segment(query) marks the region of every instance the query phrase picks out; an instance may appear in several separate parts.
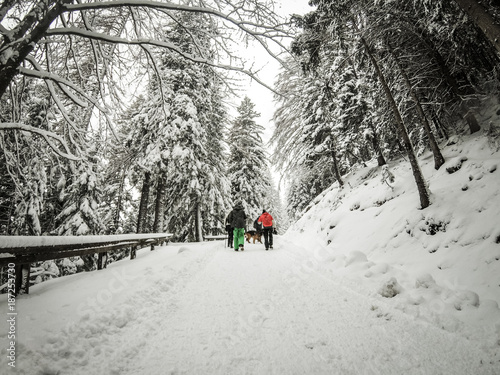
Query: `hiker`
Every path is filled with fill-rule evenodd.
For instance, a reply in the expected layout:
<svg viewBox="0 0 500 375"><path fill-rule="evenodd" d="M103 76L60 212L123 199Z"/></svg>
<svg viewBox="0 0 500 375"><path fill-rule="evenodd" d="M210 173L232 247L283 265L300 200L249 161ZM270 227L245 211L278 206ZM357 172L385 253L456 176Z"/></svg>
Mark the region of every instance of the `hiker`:
<svg viewBox="0 0 500 375"><path fill-rule="evenodd" d="M228 247L232 248L233 246L233 232L234 228L231 225L229 221L229 216L228 216L225 221L226 225L225 228L227 233L228 243L227 241Z"/></svg>
<svg viewBox="0 0 500 375"><path fill-rule="evenodd" d="M247 217L244 211L242 203L238 201L233 209L229 214L228 219L229 224L235 229L233 229L234 243L234 247L235 251L240 251L238 250L244 251L244 238L246 219Z"/></svg>
<svg viewBox="0 0 500 375"><path fill-rule="evenodd" d="M258 219L258 224L262 224L263 228L264 242L265 248L266 250L271 249L273 249L273 231L274 221L272 216L265 210L263 210L262 214Z"/></svg>
<svg viewBox="0 0 500 375"><path fill-rule="evenodd" d="M257 233L257 234L261 235L262 233L262 223L261 225L258 221L260 216L255 220L253 225L255 230Z"/></svg>

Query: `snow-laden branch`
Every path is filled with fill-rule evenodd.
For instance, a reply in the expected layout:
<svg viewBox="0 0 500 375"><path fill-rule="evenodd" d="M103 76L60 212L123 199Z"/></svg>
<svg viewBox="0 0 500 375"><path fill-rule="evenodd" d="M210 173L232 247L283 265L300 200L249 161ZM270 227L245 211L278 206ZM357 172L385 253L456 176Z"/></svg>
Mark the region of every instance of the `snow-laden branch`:
<svg viewBox="0 0 500 375"><path fill-rule="evenodd" d="M235 10L228 14L212 8L176 4L169 2L162 2L151 0L116 0L112 1L99 1L90 3L72 4L63 5L63 12L69 12L100 9L105 9L126 7L135 8L145 8L177 11L184 12L201 13L211 15L228 22L234 25L244 33L253 37L266 51L271 56L283 66L283 62L279 56L270 49L265 40L270 40L278 46L284 51L288 51L288 48L279 40L283 38L291 38L290 32L283 27L289 25L285 23L278 23L273 19L274 25L267 25L262 22L253 22L247 19L237 19L231 15L239 13ZM256 14L257 10L238 8L238 9L250 14ZM248 72L240 71L242 72L248 75ZM260 80L255 80L261 84Z"/></svg>
<svg viewBox="0 0 500 375"><path fill-rule="evenodd" d="M212 8L204 7L191 6L179 4L175 4L170 2L162 2L151 0L115 0L111 1L100 1L88 3L70 4L66 4L62 6L63 12L67 11L67 12L87 10L103 9L129 7L138 7L156 9L161 9L186 12L209 14L228 21L247 33L253 34L252 30L248 29L248 27L254 27L258 29L266 29L278 32L284 37L289 36L287 32L277 26L269 26L259 23L252 22L247 20L238 20L220 11L218 11Z"/></svg>
<svg viewBox="0 0 500 375"><path fill-rule="evenodd" d="M63 138L56 134L52 132L37 128L29 125L18 123L0 123L0 130L17 130L24 131L40 135L46 142L52 150L62 157L74 161L78 161L82 159L78 157L73 155L72 155L67 144ZM52 140L53 139L60 143L66 152L62 152Z"/></svg>
<svg viewBox="0 0 500 375"><path fill-rule="evenodd" d="M84 92L81 89L81 88L74 84L70 81L63 78L58 75L43 70L34 70L23 67L19 67L19 72L26 76L47 80L51 80L57 83L58 85L75 104L84 108L87 107L87 103L81 100L69 91L63 88L67 86L71 88L79 93L83 96L86 96ZM37 69L40 67L33 58L26 59L31 62ZM87 99L91 100L87 96Z"/></svg>
<svg viewBox="0 0 500 375"><path fill-rule="evenodd" d="M216 68L243 73L251 78L274 93L280 96L280 94L271 87L259 79L253 72L243 68L225 64L215 63L203 58L200 58L184 52L177 46L172 43L147 38L129 39L113 36L106 34L95 32L74 27L70 27L68 28L56 28L47 31L47 35L77 35L86 38L93 39L116 44L135 45L141 46L150 45L168 49L193 62L207 65Z"/></svg>
<svg viewBox="0 0 500 375"><path fill-rule="evenodd" d="M56 28L48 30L46 34L49 35L75 35L90 39L98 40L115 44L138 45L151 45L168 49L173 51L181 55L185 58L197 63L209 64L208 60L191 55L183 52L179 47L172 43L161 41L154 39L146 38L128 39L92 31L82 29L75 27L69 27L67 28Z"/></svg>
<svg viewBox="0 0 500 375"><path fill-rule="evenodd" d="M57 95L53 85L52 86L52 81L56 82L59 88L78 105L86 108L88 103L82 102L77 98L78 102L74 100L74 96L70 91L66 89L65 85L68 85L84 97L96 107L108 118L108 112L93 98L87 95L80 87L75 85L71 82L55 74L44 71L43 69L33 57L28 56L27 60L36 68L39 74L33 77L44 78L51 95L66 121L72 126L75 131L77 131L77 126L71 119ZM108 126L116 140L120 139L111 125ZM108 121L110 125L112 121Z"/></svg>
<svg viewBox="0 0 500 375"><path fill-rule="evenodd" d="M58 75L42 70L40 66L36 63L34 59L28 58L27 60L35 66L38 70L34 70L22 67L19 68L19 72L27 76L49 80L54 81L69 98L76 104L84 108L85 108L89 105L84 101L83 101L68 90L64 87L66 86L71 88L87 100L94 105L99 108L99 110L105 113L107 112L106 109L99 105L99 104L94 98L90 97L84 92L82 88L76 85L70 81L65 79Z"/></svg>

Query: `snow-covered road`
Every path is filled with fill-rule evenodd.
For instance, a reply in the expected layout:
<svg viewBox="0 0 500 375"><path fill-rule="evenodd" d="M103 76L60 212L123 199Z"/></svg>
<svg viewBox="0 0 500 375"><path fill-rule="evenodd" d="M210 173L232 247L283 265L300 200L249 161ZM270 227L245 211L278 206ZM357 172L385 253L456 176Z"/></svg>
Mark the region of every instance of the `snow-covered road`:
<svg viewBox="0 0 500 375"><path fill-rule="evenodd" d="M276 249L266 252L262 245L247 245L245 252L235 252L223 246L222 242L182 245L172 244L157 251L141 253L137 261L114 264L106 270L69 278L69 282L46 285L43 292L20 298L18 304L21 312L40 304L39 309L48 309L44 301L53 301L49 307L55 311L63 309L63 298L85 287L88 294L78 297L80 303L68 314L74 317L61 326L30 314L25 326L39 333L31 340L23 333L17 362L20 373L37 374L245 374L498 374L498 364L490 364L479 344L391 308L383 299L356 292L340 279L306 267L310 259L299 255L304 252L278 237ZM88 296L93 294L97 296L92 305ZM128 266L127 277L119 270ZM54 319L65 320L56 314L52 315ZM59 292L59 300L50 296ZM0 366L7 367L3 358Z"/></svg>

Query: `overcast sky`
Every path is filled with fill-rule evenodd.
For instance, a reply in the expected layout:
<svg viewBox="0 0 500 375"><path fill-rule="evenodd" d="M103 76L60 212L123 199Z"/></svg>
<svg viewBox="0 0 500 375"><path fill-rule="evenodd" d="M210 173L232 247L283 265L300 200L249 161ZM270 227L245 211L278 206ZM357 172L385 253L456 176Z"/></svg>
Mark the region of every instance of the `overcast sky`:
<svg viewBox="0 0 500 375"><path fill-rule="evenodd" d="M266 131L264 135L266 143L271 136L275 126L272 122L272 118L274 111L273 93L256 82L247 79L249 89L241 94L242 99L246 94L256 106L256 111L261 113L261 117L257 119L257 123L265 127ZM255 46L255 48L246 50L251 57L255 58L256 66L264 66L259 75L260 78L270 86L273 86L276 78L279 72L279 64L266 53L262 48ZM304 14L314 9L308 5L308 0L276 0L275 10L283 16L288 18L292 14Z"/></svg>
<svg viewBox="0 0 500 375"><path fill-rule="evenodd" d="M235 101L237 106L246 94L256 106L254 109L262 115L255 121L264 127L265 131L263 136L263 140L266 144L271 137L274 130L274 125L272 118L274 111L273 93L258 83L245 78L248 85L248 90L242 92L240 98ZM261 47L255 46L255 48L250 48L246 50L250 58L253 58L259 67L264 66L259 75L260 79L267 84L272 87L279 72L279 63L270 57ZM283 16L288 18L292 14L305 14L315 9L307 4L309 0L276 0L275 10ZM280 189L280 176L276 171L272 171L275 182L277 188ZM267 147L267 152L271 155L272 149Z"/></svg>

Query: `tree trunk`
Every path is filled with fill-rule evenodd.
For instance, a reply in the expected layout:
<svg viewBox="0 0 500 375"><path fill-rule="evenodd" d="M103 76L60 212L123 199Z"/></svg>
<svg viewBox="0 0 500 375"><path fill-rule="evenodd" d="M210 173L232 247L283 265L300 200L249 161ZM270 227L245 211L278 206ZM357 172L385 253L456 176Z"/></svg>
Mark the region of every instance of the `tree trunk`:
<svg viewBox="0 0 500 375"><path fill-rule="evenodd" d="M495 21L495 20L477 0L454 0L458 5L472 20L478 27L482 30L486 37L498 52L500 52L500 26Z"/></svg>
<svg viewBox="0 0 500 375"><path fill-rule="evenodd" d="M160 170L157 185L155 207L155 216L153 226L153 233L159 233L163 231L163 225L164 203L165 189L166 177L164 173Z"/></svg>
<svg viewBox="0 0 500 375"><path fill-rule="evenodd" d="M1 98L18 72L18 69L28 56L34 49L37 44L43 37L52 23L62 12L64 4L71 4L74 0L62 0L58 1L52 0L42 0L29 12L17 28L13 30L13 41L5 40L0 47L0 61L3 61L0 65L0 98Z"/></svg>
<svg viewBox="0 0 500 375"><path fill-rule="evenodd" d="M146 172L144 176L143 186L142 188L141 197L138 216L137 223L137 233L143 233L145 232L147 216L147 212L149 200L149 195L151 183L151 172Z"/></svg>
<svg viewBox="0 0 500 375"><path fill-rule="evenodd" d="M120 181L120 185L119 185L117 201L115 211L113 217L113 234L115 234L119 227L120 221L120 214L122 209L123 201L123 193L125 186L125 170L123 170Z"/></svg>
<svg viewBox="0 0 500 375"><path fill-rule="evenodd" d="M395 117L398 130L403 143L404 148L409 158L410 163L419 194L421 207L423 209L427 208L430 204L430 194L425 180L422 173L412 145L401 115L394 98L376 59L373 55L366 40L361 36L361 40L365 48L365 50L370 60L374 67L377 76L382 86L387 99Z"/></svg>
<svg viewBox="0 0 500 375"><path fill-rule="evenodd" d="M336 178L340 186L341 187L342 187L344 183L343 182L338 165L335 146L332 140L331 145L331 153L333 165L333 170Z"/></svg>
<svg viewBox="0 0 500 375"><path fill-rule="evenodd" d="M435 169L437 170L443 165L445 161L443 157L429 123L416 93L412 86L408 76L405 70L402 66L399 60L391 46L389 45L389 50L395 61L401 73L406 86L412 99L415 104L417 112L422 124L428 138L430 147L433 153L435 164Z"/></svg>
<svg viewBox="0 0 500 375"><path fill-rule="evenodd" d="M383 155L382 151L380 147L380 143L375 129L372 124L369 124L372 134L370 138L372 145L373 148L377 157L378 166L382 166L386 164L386 161Z"/></svg>
<svg viewBox="0 0 500 375"><path fill-rule="evenodd" d="M442 124L440 119L436 112L432 107L431 110L430 108L432 120L437 131L441 138L449 139L449 136L447 130L443 124Z"/></svg>
<svg viewBox="0 0 500 375"><path fill-rule="evenodd" d="M31 265L28 263L23 264L15 264L15 282L14 287L16 295L26 293L24 294L29 294L30 278Z"/></svg>
<svg viewBox="0 0 500 375"><path fill-rule="evenodd" d="M195 241L197 242L201 242L203 241L202 222L201 207L200 203L197 203L196 206L195 226Z"/></svg>

